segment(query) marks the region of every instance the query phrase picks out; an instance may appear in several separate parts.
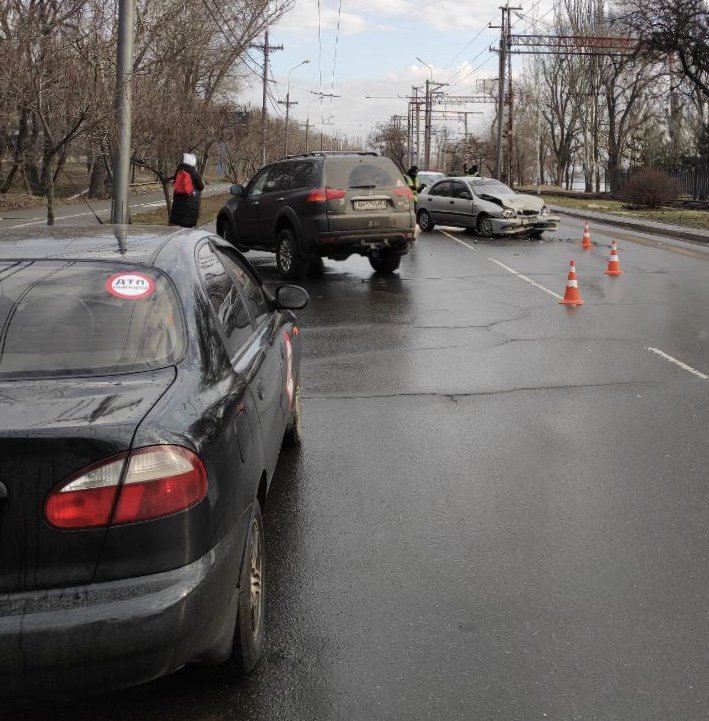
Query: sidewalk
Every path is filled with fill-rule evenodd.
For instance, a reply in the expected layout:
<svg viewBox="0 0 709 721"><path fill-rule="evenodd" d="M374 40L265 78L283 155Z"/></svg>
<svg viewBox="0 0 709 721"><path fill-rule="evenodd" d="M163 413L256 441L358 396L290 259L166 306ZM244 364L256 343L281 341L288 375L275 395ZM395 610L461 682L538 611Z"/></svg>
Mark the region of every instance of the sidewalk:
<svg viewBox="0 0 709 721"><path fill-rule="evenodd" d="M616 227L678 239L698 243L709 244L709 229L705 230L696 228L668 224L649 220L630 218L609 213L563 207L551 204L547 205L553 213L562 214L591 222L612 225Z"/></svg>

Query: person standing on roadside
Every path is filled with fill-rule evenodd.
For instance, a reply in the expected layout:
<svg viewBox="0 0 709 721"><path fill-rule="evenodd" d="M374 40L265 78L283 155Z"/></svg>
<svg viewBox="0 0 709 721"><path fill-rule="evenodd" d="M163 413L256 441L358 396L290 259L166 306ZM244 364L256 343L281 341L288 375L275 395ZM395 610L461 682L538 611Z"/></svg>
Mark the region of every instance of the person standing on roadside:
<svg viewBox="0 0 709 721"><path fill-rule="evenodd" d="M409 168L409 169L405 175L405 180L409 189L413 192L414 205L415 209L417 206L418 192L420 187L417 181L418 167L414 165Z"/></svg>
<svg viewBox="0 0 709 721"><path fill-rule="evenodd" d="M197 161L195 155L184 152L182 162L178 165L173 178L173 198L169 220L170 225L176 225L189 228L195 227L198 221L200 210L201 192L204 188L204 183L196 167Z"/></svg>

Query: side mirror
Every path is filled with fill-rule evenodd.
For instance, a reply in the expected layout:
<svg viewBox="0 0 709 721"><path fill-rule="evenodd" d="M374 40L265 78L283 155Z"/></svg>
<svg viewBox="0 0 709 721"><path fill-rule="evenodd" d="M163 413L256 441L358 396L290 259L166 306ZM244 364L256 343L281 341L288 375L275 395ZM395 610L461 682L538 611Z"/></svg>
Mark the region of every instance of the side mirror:
<svg viewBox="0 0 709 721"><path fill-rule="evenodd" d="M230 194L239 197L243 196L244 191L244 187L240 184L232 184L230 187Z"/></svg>
<svg viewBox="0 0 709 721"><path fill-rule="evenodd" d="M468 200L472 200L472 198L471 194L465 191L459 194L459 198Z"/></svg>
<svg viewBox="0 0 709 721"><path fill-rule="evenodd" d="M305 308L309 302L309 296L306 290L299 286L291 285L280 285L275 292L275 301L276 307L280 309L297 310Z"/></svg>

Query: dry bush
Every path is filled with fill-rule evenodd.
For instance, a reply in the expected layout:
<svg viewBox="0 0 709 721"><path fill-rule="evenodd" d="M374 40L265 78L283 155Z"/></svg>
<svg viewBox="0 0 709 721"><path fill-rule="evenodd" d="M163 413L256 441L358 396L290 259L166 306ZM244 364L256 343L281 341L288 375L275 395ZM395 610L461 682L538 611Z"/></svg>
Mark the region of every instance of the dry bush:
<svg viewBox="0 0 709 721"><path fill-rule="evenodd" d="M657 208L669 202L676 200L680 194L680 189L677 180L662 171L654 169L645 169L631 176L620 193L620 198L632 207L647 208Z"/></svg>

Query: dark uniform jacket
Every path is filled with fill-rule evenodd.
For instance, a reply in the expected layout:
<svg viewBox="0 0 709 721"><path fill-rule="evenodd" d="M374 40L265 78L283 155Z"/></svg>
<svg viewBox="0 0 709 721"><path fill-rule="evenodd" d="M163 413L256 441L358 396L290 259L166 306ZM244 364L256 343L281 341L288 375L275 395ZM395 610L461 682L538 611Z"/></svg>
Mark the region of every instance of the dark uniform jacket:
<svg viewBox="0 0 709 721"><path fill-rule="evenodd" d="M201 192L205 186L196 168L188 164L181 163L177 168L175 172L175 177L180 170L185 170L190 174L195 191L191 194L187 194L175 192L173 195L173 199L169 221L171 225L178 225L184 227L194 227L197 225L200 209L200 204Z"/></svg>

